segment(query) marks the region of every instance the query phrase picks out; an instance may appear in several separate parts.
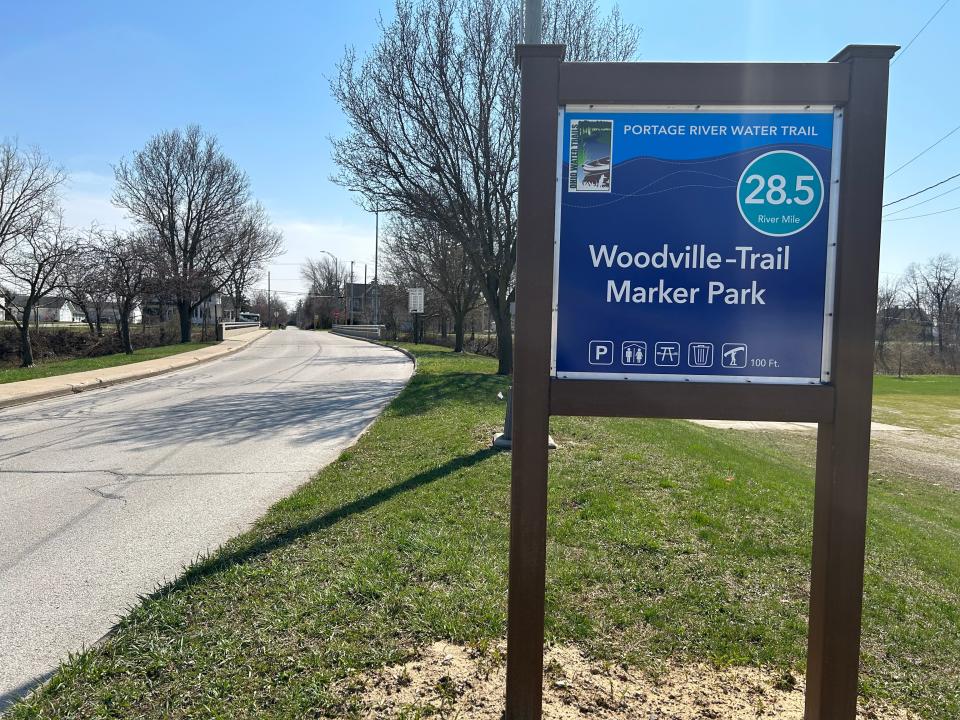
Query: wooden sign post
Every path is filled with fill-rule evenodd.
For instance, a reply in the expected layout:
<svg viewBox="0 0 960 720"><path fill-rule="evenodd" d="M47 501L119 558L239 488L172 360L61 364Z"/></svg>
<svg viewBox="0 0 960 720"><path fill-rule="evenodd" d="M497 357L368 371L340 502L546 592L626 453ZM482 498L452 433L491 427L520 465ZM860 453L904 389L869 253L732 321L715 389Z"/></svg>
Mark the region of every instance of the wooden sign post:
<svg viewBox="0 0 960 720"><path fill-rule="evenodd" d="M510 720L539 720L542 702L549 416L558 415L818 422L806 703L807 720L854 720L856 710L872 393L873 341L878 272L889 61L896 46L850 46L826 63L563 63L563 45L520 45L517 52L522 72L510 548L506 717ZM823 372L799 371L783 378L756 359L757 370L746 370L747 343L724 343L724 359L712 357L714 343L691 343L683 375L670 375L674 343L662 343L662 366L647 356L655 351L643 338L623 344L623 357L618 356L613 341L599 340L568 357L564 338L557 338L556 278L550 269L559 266L562 149L570 127L561 124L570 106L614 114L631 110L718 112L802 113L817 108L831 116L835 143L821 137L821 156L830 150L833 166L804 173L802 154L779 148L770 162L799 163L800 170L740 176L740 211L746 224L736 232L756 232L774 238L790 236L813 223L823 205L822 223L827 293L822 297L823 345L814 348ZM569 190L608 192L619 172L610 153L586 162L587 175L571 173ZM782 220L799 228L786 230L761 224L781 217L753 213L748 203L763 203L763 180L770 180L766 203L795 203ZM582 360L598 372L580 372L574 365ZM767 302L754 285L753 304ZM798 358L811 349L797 345ZM622 136L612 137L615 150Z"/></svg>

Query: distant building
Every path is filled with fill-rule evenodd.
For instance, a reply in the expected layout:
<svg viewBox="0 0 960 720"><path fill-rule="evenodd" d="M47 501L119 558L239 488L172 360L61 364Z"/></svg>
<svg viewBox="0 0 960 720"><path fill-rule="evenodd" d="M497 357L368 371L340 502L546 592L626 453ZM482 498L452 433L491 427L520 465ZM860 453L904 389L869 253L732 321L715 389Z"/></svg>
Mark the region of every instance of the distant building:
<svg viewBox="0 0 960 720"><path fill-rule="evenodd" d="M114 323L118 322L119 314L117 303L104 303L100 309L100 319L101 323ZM130 324L138 324L142 321L143 315L141 308L135 306L130 312L128 320ZM90 308L92 322L96 322L96 318L97 312L96 308Z"/></svg>
<svg viewBox="0 0 960 720"><path fill-rule="evenodd" d="M368 324L372 322L374 293L375 286L371 283L352 283L346 282L343 288L343 307L346 312L346 317L340 322L346 322L352 319L353 324Z"/></svg>
<svg viewBox="0 0 960 720"><path fill-rule="evenodd" d="M191 323L201 325L206 321L209 325L224 320L222 312L222 299L220 294L216 293L194 308L191 314ZM146 322L171 322L177 320L177 307L172 301L165 302L162 306L156 298L150 298L144 303L142 314Z"/></svg>
<svg viewBox="0 0 960 720"><path fill-rule="evenodd" d="M34 305L29 320L33 322L46 323L80 323L85 322L85 317L82 311L67 298L54 296L48 296L38 300ZM22 318L22 314L28 298L22 295L17 295L7 304L7 313L14 316L19 322Z"/></svg>

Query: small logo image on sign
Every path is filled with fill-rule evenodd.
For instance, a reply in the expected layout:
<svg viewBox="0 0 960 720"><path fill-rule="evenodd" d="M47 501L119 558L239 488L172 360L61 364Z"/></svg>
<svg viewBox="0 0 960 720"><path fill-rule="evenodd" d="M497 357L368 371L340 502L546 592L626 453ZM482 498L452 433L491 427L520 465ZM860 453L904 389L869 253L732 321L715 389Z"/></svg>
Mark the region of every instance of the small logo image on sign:
<svg viewBox="0 0 960 720"><path fill-rule="evenodd" d="M697 367L704 368L713 366L713 343L694 342L689 344L688 349L688 365L691 367Z"/></svg>
<svg viewBox="0 0 960 720"><path fill-rule="evenodd" d="M647 358L647 346L645 341L625 341L621 347L621 363L626 366L641 366L646 364Z"/></svg>
<svg viewBox="0 0 960 720"><path fill-rule="evenodd" d="M611 365L613 362L613 355L614 345L613 341L591 341L589 344L589 358L588 360L591 365Z"/></svg>
<svg viewBox="0 0 960 720"><path fill-rule="evenodd" d="M569 190L573 192L611 192L611 181L613 120L573 120L570 125L570 157Z"/></svg>

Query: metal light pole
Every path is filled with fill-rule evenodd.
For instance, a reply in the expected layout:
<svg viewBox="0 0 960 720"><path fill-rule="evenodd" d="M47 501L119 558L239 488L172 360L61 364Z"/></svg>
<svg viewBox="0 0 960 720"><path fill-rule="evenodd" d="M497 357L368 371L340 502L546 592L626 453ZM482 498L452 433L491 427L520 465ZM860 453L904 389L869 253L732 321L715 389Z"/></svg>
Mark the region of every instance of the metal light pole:
<svg viewBox="0 0 960 720"><path fill-rule="evenodd" d="M525 0L524 7L524 44L541 44L542 40L541 28L542 20L542 0Z"/></svg>
<svg viewBox="0 0 960 720"><path fill-rule="evenodd" d="M350 260L350 293L349 298L348 321L347 325L352 325L353 311L354 276L354 261Z"/></svg>
<svg viewBox="0 0 960 720"><path fill-rule="evenodd" d="M267 310L267 321L268 327L272 327L271 312L271 274L268 270L268 287Z"/></svg>
<svg viewBox="0 0 960 720"><path fill-rule="evenodd" d="M375 203L375 256L373 286L373 323L379 326L379 297L378 274L378 255L379 233L379 202Z"/></svg>

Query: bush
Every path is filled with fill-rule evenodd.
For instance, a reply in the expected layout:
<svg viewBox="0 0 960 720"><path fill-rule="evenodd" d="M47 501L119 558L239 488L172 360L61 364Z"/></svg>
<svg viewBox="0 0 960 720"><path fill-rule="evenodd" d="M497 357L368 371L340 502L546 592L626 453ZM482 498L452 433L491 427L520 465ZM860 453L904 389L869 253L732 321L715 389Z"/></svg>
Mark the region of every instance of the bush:
<svg viewBox="0 0 960 720"><path fill-rule="evenodd" d="M113 325L104 326L102 338L91 334L85 324L66 324L59 326L41 326L30 331L35 362L39 363L60 360L108 355L123 352L119 334ZM155 347L177 343L179 339L179 329L176 323L166 323L161 325L131 326L131 338L134 348ZM19 330L11 323L5 323L0 326L0 367L20 365L20 349ZM202 327L196 326L193 332L193 341L201 341ZM208 327L206 340L215 340L215 328Z"/></svg>

